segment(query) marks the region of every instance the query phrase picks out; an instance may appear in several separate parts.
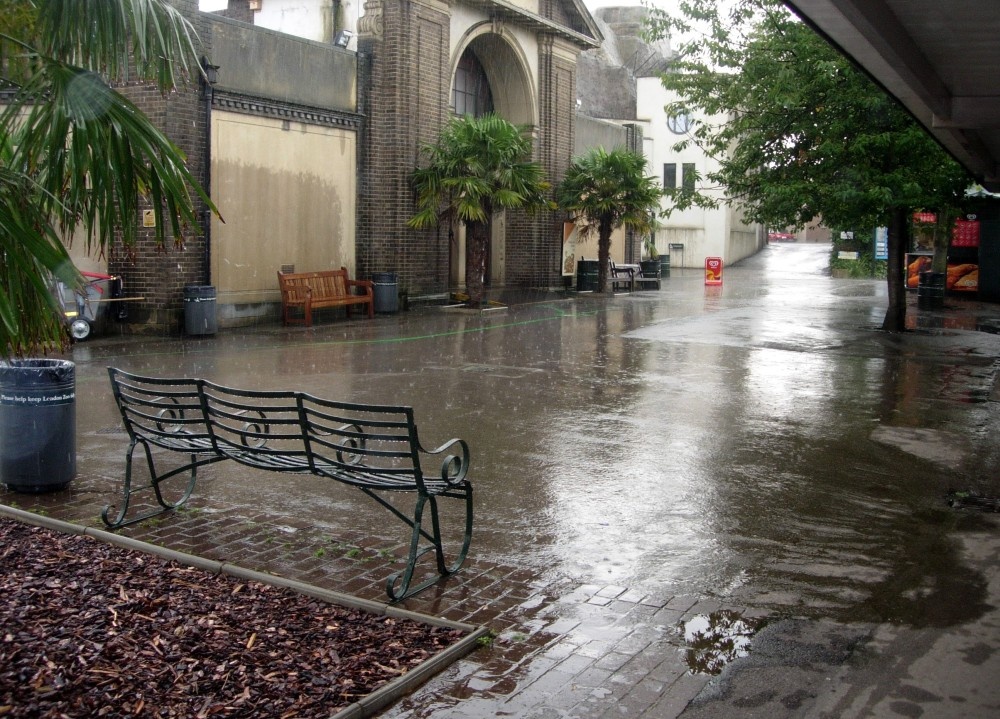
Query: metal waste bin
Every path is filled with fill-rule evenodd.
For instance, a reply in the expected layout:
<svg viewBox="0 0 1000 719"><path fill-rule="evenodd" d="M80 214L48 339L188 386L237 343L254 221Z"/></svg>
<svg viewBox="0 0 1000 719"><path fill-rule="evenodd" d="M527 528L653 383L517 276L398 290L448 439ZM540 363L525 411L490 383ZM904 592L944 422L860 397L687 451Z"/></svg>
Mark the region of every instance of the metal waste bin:
<svg viewBox="0 0 1000 719"><path fill-rule="evenodd" d="M596 292L598 289L599 260L579 260L577 266L577 292Z"/></svg>
<svg viewBox="0 0 1000 719"><path fill-rule="evenodd" d="M939 309L944 307L946 284L946 273L923 271L918 274L918 307L924 309Z"/></svg>
<svg viewBox="0 0 1000 719"><path fill-rule="evenodd" d="M213 335L217 332L216 291L215 286L205 286L191 285L184 287L184 309L185 333L189 335Z"/></svg>
<svg viewBox="0 0 1000 719"><path fill-rule="evenodd" d="M51 359L26 359L0 362L0 482L15 492L39 493L64 489L76 475L75 364L71 361Z"/></svg>
<svg viewBox="0 0 1000 719"><path fill-rule="evenodd" d="M670 256L669 252L659 255L660 267L660 272L661 278L669 277L671 264Z"/></svg>
<svg viewBox="0 0 1000 719"><path fill-rule="evenodd" d="M385 272L372 273L374 313L394 313L398 311L398 282L396 273Z"/></svg>

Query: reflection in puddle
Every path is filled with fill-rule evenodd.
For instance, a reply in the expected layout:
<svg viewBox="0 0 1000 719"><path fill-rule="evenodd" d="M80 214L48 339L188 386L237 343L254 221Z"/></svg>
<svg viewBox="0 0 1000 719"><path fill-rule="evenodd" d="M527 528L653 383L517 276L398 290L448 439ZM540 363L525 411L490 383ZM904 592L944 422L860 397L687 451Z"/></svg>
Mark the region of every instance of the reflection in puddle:
<svg viewBox="0 0 1000 719"><path fill-rule="evenodd" d="M686 662L692 673L717 675L729 663L750 653L751 637L764 625L763 618L749 618L734 610L719 610L706 615L698 615L681 625L687 647Z"/></svg>

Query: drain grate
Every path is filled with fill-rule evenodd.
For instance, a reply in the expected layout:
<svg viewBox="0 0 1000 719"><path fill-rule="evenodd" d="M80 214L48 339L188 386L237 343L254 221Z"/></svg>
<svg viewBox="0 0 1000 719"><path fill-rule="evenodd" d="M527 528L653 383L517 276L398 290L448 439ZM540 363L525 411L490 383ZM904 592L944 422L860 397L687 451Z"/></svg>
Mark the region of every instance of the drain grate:
<svg viewBox="0 0 1000 719"><path fill-rule="evenodd" d="M96 431L96 434L100 435L121 434L126 434L124 427L120 425L102 428Z"/></svg>

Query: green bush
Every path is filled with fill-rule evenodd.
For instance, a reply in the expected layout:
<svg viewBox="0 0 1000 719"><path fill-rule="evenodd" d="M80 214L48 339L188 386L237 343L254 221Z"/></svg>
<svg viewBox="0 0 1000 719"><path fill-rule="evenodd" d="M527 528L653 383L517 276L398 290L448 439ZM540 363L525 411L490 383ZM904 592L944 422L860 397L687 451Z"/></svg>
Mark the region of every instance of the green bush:
<svg viewBox="0 0 1000 719"><path fill-rule="evenodd" d="M852 279L863 279L874 278L885 279L887 275L887 262L883 260L876 260L874 256L874 231L855 232L855 239L839 239L840 231L836 230L832 233L834 237L830 260L830 271L839 275L845 274ZM838 258L841 251L858 253L858 259L854 260Z"/></svg>

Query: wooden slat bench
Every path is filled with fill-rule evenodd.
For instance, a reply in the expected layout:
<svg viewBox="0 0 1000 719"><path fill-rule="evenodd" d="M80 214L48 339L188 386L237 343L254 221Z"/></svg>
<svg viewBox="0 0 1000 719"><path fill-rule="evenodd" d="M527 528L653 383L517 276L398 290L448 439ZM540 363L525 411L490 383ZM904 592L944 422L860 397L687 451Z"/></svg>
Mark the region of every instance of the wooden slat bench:
<svg viewBox="0 0 1000 719"><path fill-rule="evenodd" d="M202 379L145 377L109 368L112 387L130 442L126 456L126 473L123 494L116 513L113 505L106 506L101 517L110 528L118 528L181 506L192 494L197 466L228 459L259 470L318 476L358 488L403 522L409 528L409 547L405 568L388 578L385 591L393 601L401 600L459 570L467 555L473 527L472 486L467 476L470 458L467 442L456 438L428 451L420 443L412 407L367 405L326 400L298 391L259 391L232 389ZM465 516L462 544L454 562L446 564L438 505L439 497L461 501ZM155 511L125 520L133 494L151 489L159 506ZM144 448L149 469L150 485L133 486L132 455L139 444ZM412 587L417 561L431 551L434 555L436 574ZM161 486L165 479L191 472L178 500L168 500ZM160 474L154 460L165 451L182 454L181 465ZM405 492L416 496L411 516L398 509L388 498ZM421 459L441 457L440 467L426 474Z"/></svg>
<svg viewBox="0 0 1000 719"><path fill-rule="evenodd" d="M308 327L312 326L312 311L316 309L335 307L344 307L349 318L353 305L367 305L368 317L374 317L374 303L373 282L366 280L351 280L347 270L344 266L341 269L298 273L277 273L282 302L282 320L285 325L299 323ZM301 310L302 318L293 317L293 311Z"/></svg>
<svg viewBox="0 0 1000 719"><path fill-rule="evenodd" d="M635 291L635 277L638 267L631 265L618 265L612 261L610 265L609 280L613 293L624 287L627 292Z"/></svg>

